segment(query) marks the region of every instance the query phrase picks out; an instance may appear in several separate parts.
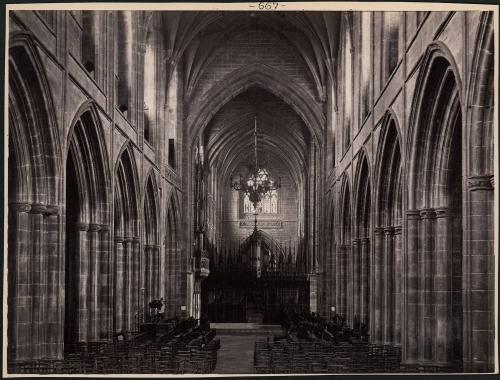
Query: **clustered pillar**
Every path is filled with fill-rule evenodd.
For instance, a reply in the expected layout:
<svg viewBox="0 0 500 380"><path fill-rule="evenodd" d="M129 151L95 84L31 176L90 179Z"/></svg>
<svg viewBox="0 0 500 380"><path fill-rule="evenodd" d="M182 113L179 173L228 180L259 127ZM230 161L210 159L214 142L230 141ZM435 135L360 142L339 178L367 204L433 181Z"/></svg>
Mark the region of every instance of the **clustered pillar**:
<svg viewBox="0 0 500 380"><path fill-rule="evenodd" d="M374 230L374 277L374 292L377 296L373 298L374 318L371 331L372 331L372 339L374 343L381 343L383 340L383 312L384 298L382 295L384 294L383 287L383 254L382 256L383 248L383 229L377 226Z"/></svg>
<svg viewBox="0 0 500 380"><path fill-rule="evenodd" d="M457 349L461 349L461 339L456 340L453 335L461 333L461 327L453 330L454 318L461 319L461 310L453 315L453 277L462 271L461 265L456 265L459 261L454 261L453 252L453 232L452 228L454 215L450 208L426 208L421 210L411 210L406 212L407 226L406 291L406 301L404 306L406 313L405 343L403 353L403 362L408 363L429 364L450 367L454 365L453 360L460 360L454 356ZM458 321L457 326L461 326L461 321Z"/></svg>
<svg viewBox="0 0 500 380"><path fill-rule="evenodd" d="M57 301L61 296L61 284L63 272L61 268L61 258L59 254L59 207L50 205L22 203L9 203L9 280L11 284L16 284L8 289L12 295L9 307L9 357L14 361L23 360L29 358L40 358L49 356L62 357L63 351L62 339L63 335L63 310Z"/></svg>
<svg viewBox="0 0 500 380"><path fill-rule="evenodd" d="M120 331L124 329L123 319L124 313L124 289L125 279L124 277L125 273L124 268L125 261L123 245L124 240L123 236L115 235L114 239L115 259L114 292L114 331Z"/></svg>
<svg viewBox="0 0 500 380"><path fill-rule="evenodd" d="M466 297L470 302L464 304L464 324L471 327L464 336L464 370L475 372L493 371L494 356L495 312L494 300L495 294L495 258L493 245L494 241L494 176L481 174L468 177L467 203L469 208L470 218L466 234L466 244L463 255L466 267L470 269L464 282ZM457 302L454 300L454 309Z"/></svg>
<svg viewBox="0 0 500 380"><path fill-rule="evenodd" d="M361 322L368 326L369 326L369 306L370 296L369 291L370 287L369 280L370 263L369 258L369 238L360 238L361 248L361 277L360 281L361 287L360 294L360 301L361 305L360 308L360 312Z"/></svg>
<svg viewBox="0 0 500 380"><path fill-rule="evenodd" d="M374 289L373 308L374 320L372 324L372 339L375 343L391 345L401 345L400 333L401 329L401 280L402 272L401 265L402 261L401 256L401 226L387 226L385 227L376 227L374 231L373 278Z"/></svg>
<svg viewBox="0 0 500 380"><path fill-rule="evenodd" d="M109 226L97 223L79 223L75 224L76 236L76 286L78 301L78 306L76 310L76 334L74 341L79 342L93 341L107 338L109 333L109 301L108 296L110 263L108 238Z"/></svg>
<svg viewBox="0 0 500 380"><path fill-rule="evenodd" d="M137 331L139 322L140 278L140 240L136 237L122 237L119 235L115 235L115 279L114 306L115 324L114 331L125 331L130 332Z"/></svg>

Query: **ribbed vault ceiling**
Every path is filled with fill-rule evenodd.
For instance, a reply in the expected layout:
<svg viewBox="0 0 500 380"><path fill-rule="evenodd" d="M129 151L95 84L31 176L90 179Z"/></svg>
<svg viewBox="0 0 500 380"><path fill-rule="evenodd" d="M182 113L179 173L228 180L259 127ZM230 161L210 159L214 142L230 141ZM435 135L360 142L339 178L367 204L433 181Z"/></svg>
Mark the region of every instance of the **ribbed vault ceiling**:
<svg viewBox="0 0 500 380"><path fill-rule="evenodd" d="M272 31L282 37L283 42L303 61L317 90L317 94L320 99L324 98L329 74L333 78L335 59L337 55L340 20L340 12L199 12L162 12L163 29L166 34L166 42L167 60L172 68L183 59L185 78L187 87L194 87L202 72L205 65L209 62L211 57L226 40L236 33L246 29L255 29Z"/></svg>
<svg viewBox="0 0 500 380"><path fill-rule="evenodd" d="M257 88L252 88L236 97L219 110L214 116L205 132L205 142L208 161L224 182L230 177L239 174L234 171L243 165L252 164L254 155L254 117L257 116L257 142L259 163L266 165L268 169L272 170L273 162L280 162L286 166L295 184L303 183L303 177L305 172L310 136L309 132L300 118L285 102L264 90Z"/></svg>
<svg viewBox="0 0 500 380"><path fill-rule="evenodd" d="M229 74L227 70L220 77L215 77L213 60L222 68L227 58L227 66L231 68L231 52L223 51L223 47L239 35L269 36L294 56L293 61L286 61L284 66L271 67L279 73L281 82L292 82L300 89L311 88L312 96L309 100L309 108L321 113L325 92L331 79L335 84L335 62L339 44L340 12L169 12L161 12L161 20L165 41L166 58L168 74L176 67L182 70L183 75L184 101L189 111L197 109L196 99L190 92L195 91L210 78L214 79L203 98L210 98L210 90L222 84ZM273 162L287 167L291 178L297 186L304 183L310 148L311 133L297 113L289 106L291 99L285 97L281 99L258 87L252 87L228 101L224 106L215 110L212 119L201 131L205 144L208 162L220 181L227 182L229 177L237 174L236 169L253 160L253 124L255 114L258 119L258 144L260 161L267 161L268 170L272 170ZM259 54L254 50L256 56L248 57L248 66L259 64ZM287 71L292 67L299 77L304 73L305 82L295 82L294 74ZM268 59L266 65L274 65Z"/></svg>

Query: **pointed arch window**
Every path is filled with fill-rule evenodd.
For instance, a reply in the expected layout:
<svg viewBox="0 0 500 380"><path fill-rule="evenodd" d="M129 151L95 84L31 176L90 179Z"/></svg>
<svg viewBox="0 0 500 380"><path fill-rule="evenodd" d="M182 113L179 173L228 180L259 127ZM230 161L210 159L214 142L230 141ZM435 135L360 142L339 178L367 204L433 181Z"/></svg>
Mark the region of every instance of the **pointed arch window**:
<svg viewBox="0 0 500 380"><path fill-rule="evenodd" d="M278 193L276 189L272 189L263 194L261 200L257 205L257 210L255 209L248 193L244 193L243 198L243 209L245 214L252 214L256 212L260 214L278 214ZM260 169L258 173L259 178L265 179L269 177L269 172L265 169ZM248 182L248 185L251 185L251 178Z"/></svg>
<svg viewBox="0 0 500 380"><path fill-rule="evenodd" d="M265 194L262 200L258 203L257 208L257 212L260 214L278 214L278 195L277 190L271 190ZM244 206L244 213L247 214L255 213L256 211L252 203L249 198L249 194L245 194L243 198Z"/></svg>

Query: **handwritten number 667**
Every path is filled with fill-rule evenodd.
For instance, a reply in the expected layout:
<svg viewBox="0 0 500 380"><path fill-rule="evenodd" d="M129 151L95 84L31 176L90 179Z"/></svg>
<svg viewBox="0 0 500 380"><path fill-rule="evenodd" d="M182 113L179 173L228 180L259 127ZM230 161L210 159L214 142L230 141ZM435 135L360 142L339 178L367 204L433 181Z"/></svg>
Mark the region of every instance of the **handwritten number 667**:
<svg viewBox="0 0 500 380"><path fill-rule="evenodd" d="M277 9L278 5L278 2L259 2L258 6L259 10L270 10Z"/></svg>

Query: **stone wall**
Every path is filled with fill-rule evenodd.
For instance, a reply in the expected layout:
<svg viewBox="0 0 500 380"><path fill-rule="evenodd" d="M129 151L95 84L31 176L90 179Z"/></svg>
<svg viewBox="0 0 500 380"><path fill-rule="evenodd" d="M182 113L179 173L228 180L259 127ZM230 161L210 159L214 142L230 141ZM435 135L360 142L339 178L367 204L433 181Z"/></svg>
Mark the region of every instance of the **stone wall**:
<svg viewBox="0 0 500 380"><path fill-rule="evenodd" d="M475 135L489 135L491 117L486 116L492 93L484 97L485 88L477 92L485 72L492 81L491 64L482 59L492 55L490 14L478 12L400 12L398 64L390 75L384 75L384 26L382 13L371 13L372 24L370 89L372 100L365 120L360 115L359 71L365 59L354 44L353 68L354 94L351 140L342 148L345 118L342 92L346 69L339 65L338 110L333 113L333 132L327 145L335 147L329 184L325 194L331 205L325 226L333 235L324 245L322 295L324 313L335 305L351 320L360 313L356 301L362 295L360 281L368 271L371 298L369 314L365 320L370 326L371 340L403 346L403 361L409 363L431 363L472 371L492 371L494 326L493 295L493 242L491 209L471 207L477 196L479 204L484 206L493 199L493 171L478 169L486 175L477 177L478 170L470 160L475 157L488 168L494 162L487 143L478 143ZM359 41L360 14L355 13L344 20L343 33L345 39L346 24L354 25L353 40ZM358 201L367 185L369 205L368 231L360 219L365 202ZM469 107L472 103L482 109L480 121L475 122L478 111ZM368 167L367 175L360 175L365 159ZM363 248L371 254L360 259ZM484 229L477 230L479 218ZM484 244L478 251L473 244Z"/></svg>

